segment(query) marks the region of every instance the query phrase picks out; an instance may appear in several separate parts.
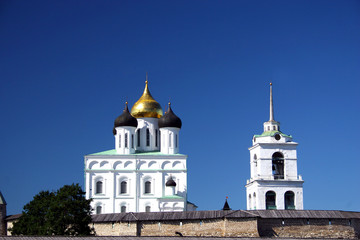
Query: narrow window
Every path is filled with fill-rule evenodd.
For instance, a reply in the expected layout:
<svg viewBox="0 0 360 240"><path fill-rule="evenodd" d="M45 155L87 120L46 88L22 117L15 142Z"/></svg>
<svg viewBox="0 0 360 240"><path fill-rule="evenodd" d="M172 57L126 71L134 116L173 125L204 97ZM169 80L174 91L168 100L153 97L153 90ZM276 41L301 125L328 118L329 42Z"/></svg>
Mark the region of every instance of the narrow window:
<svg viewBox="0 0 360 240"><path fill-rule="evenodd" d="M332 225L331 219L329 219L329 225Z"/></svg>
<svg viewBox="0 0 360 240"><path fill-rule="evenodd" d="M121 187L120 192L122 194L126 194L127 192L127 182L126 181L122 181L120 185L120 189Z"/></svg>
<svg viewBox="0 0 360 240"><path fill-rule="evenodd" d="M125 148L128 148L128 133L125 133Z"/></svg>
<svg viewBox="0 0 360 240"><path fill-rule="evenodd" d="M140 135L141 132L139 128L137 131L137 146L140 147L141 139L141 133Z"/></svg>
<svg viewBox="0 0 360 240"><path fill-rule="evenodd" d="M311 224L310 223L308 218L307 221L307 225Z"/></svg>
<svg viewBox="0 0 360 240"><path fill-rule="evenodd" d="M273 130L276 130L276 128L277 127L273 126Z"/></svg>
<svg viewBox="0 0 360 240"><path fill-rule="evenodd" d="M102 210L102 207L101 206L97 206L96 209L96 214L101 214Z"/></svg>
<svg viewBox="0 0 360 240"><path fill-rule="evenodd" d="M132 133L131 138L131 148L134 148L134 136Z"/></svg>
<svg viewBox="0 0 360 240"><path fill-rule="evenodd" d="M268 131L270 131L270 126L268 126Z"/></svg>
<svg viewBox="0 0 360 240"><path fill-rule="evenodd" d="M96 194L100 194L103 193L103 182L101 181L97 181L96 184Z"/></svg>
<svg viewBox="0 0 360 240"><path fill-rule="evenodd" d="M252 204L251 194L249 194L249 200L248 198L249 202L249 208L251 211L252 207L251 203Z"/></svg>
<svg viewBox="0 0 360 240"><path fill-rule="evenodd" d="M121 148L121 135L119 135L119 148Z"/></svg>
<svg viewBox="0 0 360 240"><path fill-rule="evenodd" d="M178 135L176 133L175 138L175 146L177 149L178 145Z"/></svg>
<svg viewBox="0 0 360 240"><path fill-rule="evenodd" d="M151 212L151 207L150 206L146 206L145 211L147 212Z"/></svg>
<svg viewBox="0 0 360 240"><path fill-rule="evenodd" d="M169 147L172 147L172 135L173 134L169 133Z"/></svg>
<svg viewBox="0 0 360 240"><path fill-rule="evenodd" d="M121 213L125 213L126 211L126 206L121 206Z"/></svg>
<svg viewBox="0 0 360 240"><path fill-rule="evenodd" d="M148 128L146 130L146 146L150 146L150 132Z"/></svg>
<svg viewBox="0 0 360 240"><path fill-rule="evenodd" d="M271 191L268 191L266 194L266 209L276 209L276 196L275 192Z"/></svg>
<svg viewBox="0 0 360 240"><path fill-rule="evenodd" d="M145 184L145 192L143 193L147 194L151 193L151 182L150 181L146 181Z"/></svg>
<svg viewBox="0 0 360 240"><path fill-rule="evenodd" d="M155 133L155 146L158 147L158 131L156 128Z"/></svg>

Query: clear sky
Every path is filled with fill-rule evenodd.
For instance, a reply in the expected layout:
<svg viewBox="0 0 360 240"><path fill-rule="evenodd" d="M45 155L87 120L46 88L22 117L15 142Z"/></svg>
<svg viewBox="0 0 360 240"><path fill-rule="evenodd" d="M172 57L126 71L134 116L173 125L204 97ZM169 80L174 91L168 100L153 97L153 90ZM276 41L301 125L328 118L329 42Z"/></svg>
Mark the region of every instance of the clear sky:
<svg viewBox="0 0 360 240"><path fill-rule="evenodd" d="M291 134L298 143L298 172L304 179L304 209L327 209L360 211L360 161L359 157L360 129L360 2L355 0L295 1L201 1L70 1L2 0L0 4L0 152L0 189L8 203L8 214L15 214L41 190L56 190L65 184L78 183L84 185L84 155L114 148L113 121L122 112L126 99L131 107L141 95L144 88L145 73L149 71L149 85L152 95L164 108L170 98L173 110L182 120L183 124L180 134L180 152L188 155L188 200L198 205L200 210L213 210L222 208L227 195L231 209L246 209L245 184L250 175L249 150L253 134L262 134L262 124L269 119L269 82L273 81L275 120L281 122L281 129L286 134Z"/></svg>

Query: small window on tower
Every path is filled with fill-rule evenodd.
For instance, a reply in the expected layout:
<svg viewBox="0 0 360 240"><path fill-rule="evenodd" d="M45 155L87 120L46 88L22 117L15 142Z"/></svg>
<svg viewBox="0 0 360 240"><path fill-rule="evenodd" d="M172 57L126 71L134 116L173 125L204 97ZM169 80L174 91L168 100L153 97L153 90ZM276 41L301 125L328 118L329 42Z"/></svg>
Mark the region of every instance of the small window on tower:
<svg viewBox="0 0 360 240"><path fill-rule="evenodd" d="M134 148L134 136L132 133L131 138L131 148Z"/></svg>
<svg viewBox="0 0 360 240"><path fill-rule="evenodd" d="M150 132L148 128L146 130L146 146L150 146Z"/></svg>
<svg viewBox="0 0 360 240"><path fill-rule="evenodd" d="M273 126L273 130L276 130L276 126Z"/></svg>
<svg viewBox="0 0 360 240"><path fill-rule="evenodd" d="M178 135L176 133L175 138L175 146L177 149L178 145Z"/></svg>
<svg viewBox="0 0 360 240"><path fill-rule="evenodd" d="M125 148L128 148L128 133L125 133Z"/></svg>
<svg viewBox="0 0 360 240"><path fill-rule="evenodd" d="M158 131L156 128L155 133L155 146L158 147Z"/></svg>
<svg viewBox="0 0 360 240"><path fill-rule="evenodd" d="M150 206L146 206L145 211L147 212L151 212L151 207Z"/></svg>
<svg viewBox="0 0 360 240"><path fill-rule="evenodd" d="M141 129L138 129L136 135L137 133L137 146L140 147L141 140L140 142L141 139L140 130Z"/></svg>
<svg viewBox="0 0 360 240"><path fill-rule="evenodd" d="M121 135L119 135L119 148L121 148Z"/></svg>

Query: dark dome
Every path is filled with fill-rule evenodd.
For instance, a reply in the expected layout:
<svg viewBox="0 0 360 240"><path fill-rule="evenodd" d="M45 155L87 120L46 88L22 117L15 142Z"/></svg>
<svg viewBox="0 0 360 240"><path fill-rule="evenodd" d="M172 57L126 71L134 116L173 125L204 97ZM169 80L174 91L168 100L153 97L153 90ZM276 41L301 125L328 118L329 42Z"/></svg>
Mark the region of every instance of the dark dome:
<svg viewBox="0 0 360 240"><path fill-rule="evenodd" d="M172 179L172 176L166 183L165 185L168 186L175 187L176 185L175 181Z"/></svg>
<svg viewBox="0 0 360 240"><path fill-rule="evenodd" d="M169 102L169 107L167 112L159 119L158 124L159 128L172 127L181 128L182 124L181 119L175 115L171 108L170 104Z"/></svg>
<svg viewBox="0 0 360 240"><path fill-rule="evenodd" d="M126 126L137 127L138 123L136 118L133 117L130 113L126 102L126 106L123 112L120 116L115 119L114 124L113 132L114 136L116 133L115 127Z"/></svg>

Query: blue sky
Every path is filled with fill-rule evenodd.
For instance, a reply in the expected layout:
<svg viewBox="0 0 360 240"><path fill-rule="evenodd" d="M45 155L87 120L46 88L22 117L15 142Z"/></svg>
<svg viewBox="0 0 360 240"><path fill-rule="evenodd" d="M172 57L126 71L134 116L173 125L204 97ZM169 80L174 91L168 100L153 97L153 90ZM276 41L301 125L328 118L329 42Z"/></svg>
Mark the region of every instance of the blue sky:
<svg viewBox="0 0 360 240"><path fill-rule="evenodd" d="M188 198L203 210L221 209L227 195L230 207L236 209L246 209L245 185L250 173L248 148L254 134L262 134L262 123L269 118L269 81L273 82L275 117L284 133L291 134L298 143L298 171L304 180L304 209L328 209L360 211L359 137L360 133L360 1L116 1L0 1L0 120L0 148L1 152L0 189L8 203L8 214L15 214L41 190L54 190L66 184L77 183L83 184L83 155L113 149L114 141L112 133L113 121L122 111L126 99L131 107L141 95L144 87L145 73L149 71L149 85L152 95L164 108L170 98L174 112L184 121L180 138L181 153L188 154Z"/></svg>

